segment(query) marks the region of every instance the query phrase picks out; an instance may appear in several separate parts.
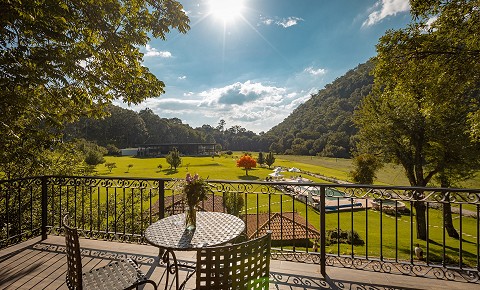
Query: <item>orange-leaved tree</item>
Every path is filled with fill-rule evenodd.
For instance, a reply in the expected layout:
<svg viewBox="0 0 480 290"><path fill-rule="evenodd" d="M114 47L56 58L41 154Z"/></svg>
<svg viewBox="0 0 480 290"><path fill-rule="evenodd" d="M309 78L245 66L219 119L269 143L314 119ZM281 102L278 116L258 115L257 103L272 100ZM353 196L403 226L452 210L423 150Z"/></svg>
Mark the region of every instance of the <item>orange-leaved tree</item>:
<svg viewBox="0 0 480 290"><path fill-rule="evenodd" d="M244 168L246 172L246 176L248 176L248 170L256 167L256 160L249 155L245 154L237 160L237 167L242 167Z"/></svg>

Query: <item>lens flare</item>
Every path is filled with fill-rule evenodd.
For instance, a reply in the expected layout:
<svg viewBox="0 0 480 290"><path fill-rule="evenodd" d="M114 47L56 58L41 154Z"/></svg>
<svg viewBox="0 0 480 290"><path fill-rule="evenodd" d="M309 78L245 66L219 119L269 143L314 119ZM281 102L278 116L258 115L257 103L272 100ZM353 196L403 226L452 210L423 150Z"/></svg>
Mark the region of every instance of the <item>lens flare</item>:
<svg viewBox="0 0 480 290"><path fill-rule="evenodd" d="M209 0L210 11L209 9L210 14L216 18L221 20L224 22L231 22L241 16L243 11L244 5L242 0Z"/></svg>

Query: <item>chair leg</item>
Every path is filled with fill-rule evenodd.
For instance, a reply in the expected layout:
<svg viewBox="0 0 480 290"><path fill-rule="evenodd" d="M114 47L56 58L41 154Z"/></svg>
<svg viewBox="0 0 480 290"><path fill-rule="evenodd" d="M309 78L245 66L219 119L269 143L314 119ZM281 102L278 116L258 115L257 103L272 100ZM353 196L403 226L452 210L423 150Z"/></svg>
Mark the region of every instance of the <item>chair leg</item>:
<svg viewBox="0 0 480 290"><path fill-rule="evenodd" d="M152 285L155 290L159 289L156 287L158 287L156 283L154 281L150 280L146 280L144 281L138 285L137 284L137 288L138 290L138 286L142 285L143 284L147 284L147 283Z"/></svg>
<svg viewBox="0 0 480 290"><path fill-rule="evenodd" d="M159 248L159 255L158 253L159 260L159 264L161 263L163 255L164 255L165 251L165 249L161 248Z"/></svg>

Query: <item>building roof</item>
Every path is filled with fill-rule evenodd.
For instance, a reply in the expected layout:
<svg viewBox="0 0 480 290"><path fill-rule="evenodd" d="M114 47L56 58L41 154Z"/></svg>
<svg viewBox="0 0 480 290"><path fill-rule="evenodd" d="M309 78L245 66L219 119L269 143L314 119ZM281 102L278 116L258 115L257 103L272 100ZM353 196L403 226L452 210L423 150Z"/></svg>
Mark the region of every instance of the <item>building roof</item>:
<svg viewBox="0 0 480 290"><path fill-rule="evenodd" d="M139 144L138 147L143 147L160 146L180 146L197 145L201 145L199 146L206 145L215 145L218 143L151 143L147 144Z"/></svg>
<svg viewBox="0 0 480 290"><path fill-rule="evenodd" d="M307 221L297 213L289 212L285 212L283 213L270 213L270 229L272 232L272 240L290 240L307 239ZM246 219L247 235L249 239L266 234L267 230L269 230L269 213L259 213L257 219L257 214L247 214ZM320 238L320 232L312 225L308 223L308 239L316 239Z"/></svg>
<svg viewBox="0 0 480 290"><path fill-rule="evenodd" d="M272 232L272 240L298 240L307 238L307 223L306 219L295 212L286 212L282 213L270 213L270 229ZM248 214L241 217L246 223L246 233L249 239L266 234L269 229L269 213L260 213L258 214ZM166 196L164 202L165 212L171 215L185 212L185 205L182 198L183 194L175 194L177 195ZM206 200L199 203L198 210L205 211L224 212L223 197L224 196L209 194ZM311 224L308 224L308 239L316 239L320 238L320 231ZM152 214L158 214L159 206L159 200L152 207Z"/></svg>

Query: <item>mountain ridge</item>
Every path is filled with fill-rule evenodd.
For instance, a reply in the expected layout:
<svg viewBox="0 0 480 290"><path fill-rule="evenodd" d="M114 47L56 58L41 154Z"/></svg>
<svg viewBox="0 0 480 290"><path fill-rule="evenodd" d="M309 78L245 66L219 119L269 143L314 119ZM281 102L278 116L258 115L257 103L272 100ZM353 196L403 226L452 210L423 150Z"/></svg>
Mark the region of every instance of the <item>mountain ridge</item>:
<svg viewBox="0 0 480 290"><path fill-rule="evenodd" d="M337 157L348 157L352 148L351 138L357 131L352 120L354 111L364 97L370 93L373 85L373 77L371 73L373 66L373 61L369 61L359 65L320 90L304 103L298 107L283 121L272 128L265 134L273 136L282 136L273 142L270 149L278 153L305 155L317 155Z"/></svg>

